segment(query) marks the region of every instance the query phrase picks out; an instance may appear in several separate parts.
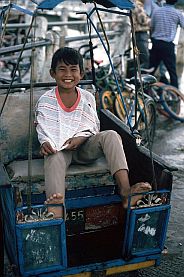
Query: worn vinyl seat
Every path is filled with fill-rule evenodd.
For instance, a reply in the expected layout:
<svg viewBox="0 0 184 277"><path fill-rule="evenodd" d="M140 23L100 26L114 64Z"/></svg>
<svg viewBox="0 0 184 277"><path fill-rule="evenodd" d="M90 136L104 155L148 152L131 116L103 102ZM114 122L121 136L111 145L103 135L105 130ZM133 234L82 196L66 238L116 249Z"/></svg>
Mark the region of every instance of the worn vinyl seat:
<svg viewBox="0 0 184 277"><path fill-rule="evenodd" d="M75 164L70 165L67 171L66 178L66 190L80 189L88 187L95 187L107 185L113 185L113 179L109 171L105 158L101 158L96 161L90 164L85 165ZM25 191L28 181L28 160L17 160L19 161L14 161L8 164L6 168L12 184L21 191ZM32 189L33 193L40 193L44 191L44 174L43 159L32 159L32 176L33 187Z"/></svg>

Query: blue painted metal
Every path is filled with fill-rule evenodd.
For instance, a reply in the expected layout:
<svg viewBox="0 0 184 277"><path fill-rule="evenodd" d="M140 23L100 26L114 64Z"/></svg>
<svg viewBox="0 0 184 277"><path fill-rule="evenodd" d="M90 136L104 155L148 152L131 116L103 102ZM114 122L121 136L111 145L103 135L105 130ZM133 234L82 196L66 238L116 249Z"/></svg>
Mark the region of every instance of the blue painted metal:
<svg viewBox="0 0 184 277"><path fill-rule="evenodd" d="M160 250L159 253L154 253L154 251L150 251L150 253L144 253L144 255L140 254L134 257L129 260L121 259L117 259L101 263L95 263L82 266L71 267L67 267L66 258L66 250L63 250L63 257L61 260L61 265L56 265L52 267L40 268L29 270L25 271L24 266L24 258L26 254L23 251L23 243L22 234L25 229L30 229L34 230L35 226L37 227L51 226L53 231L53 225L59 223L60 220L52 220L49 222L36 223L22 224L16 224L17 236L17 242L19 258L19 264L21 271L21 276L27 276L36 275L40 277L49 277L60 276L70 274L78 274L81 272L86 272L96 270L103 270L107 268L119 266L128 264L132 264L149 260L155 260L157 264L159 264L161 255ZM89 207L95 205L113 203L111 201L118 202L122 199L117 195L113 195L109 196L90 197L92 198L90 200L88 196L85 200L81 199L78 200L72 199L67 203L68 207L82 207L86 206ZM65 243L66 237L64 224L63 226L63 233L61 240ZM149 211L151 210L143 208L140 212L144 213L148 210ZM157 206L158 211L162 212L162 206ZM9 199L8 203L13 204L13 199ZM131 238L133 235L133 228L132 228L130 236ZM60 249L66 249L64 244ZM12 224L15 224L15 220L12 219ZM165 232L164 231L162 237L164 241L164 236ZM134 210L135 216L137 211L138 210ZM35 206L35 207L40 207L44 205ZM165 204L164 209L167 208ZM27 208L25 207L22 209L24 210ZM61 220L62 225L63 221ZM5 190L8 191L9 189Z"/></svg>
<svg viewBox="0 0 184 277"><path fill-rule="evenodd" d="M123 257L127 257L131 258L137 256L142 256L159 253L164 249L164 245L165 241L171 206L170 204L164 204L157 206L142 208L137 208L132 210L130 207L130 202L131 196L129 199L129 204L127 212L127 219L125 233L125 238L123 248ZM137 221L140 221L139 216L143 215L142 216L142 225L138 226L140 230L137 230ZM159 192L167 192L170 196L170 191L163 190ZM148 220L145 220L146 224L143 222L147 215ZM144 243L148 238L148 242L145 246ZM147 194L154 194L154 192L146 193ZM135 238L137 245L133 242ZM142 246L137 247L138 244ZM152 223L150 218L152 217ZM153 233L151 236L151 231Z"/></svg>
<svg viewBox="0 0 184 277"><path fill-rule="evenodd" d="M94 196L92 197L99 196L97 197L104 196L114 195L115 191L115 185L108 185L110 186L102 187L88 187L84 189L80 189L66 190L66 199L67 207L71 207L69 206L74 204L70 204L72 199L76 199L78 198L80 199ZM32 189L33 193L31 197L31 201L32 205L38 205L44 203L45 199L46 201L46 197L45 193L38 193L38 189L34 194L34 189L33 191ZM27 202L27 196L26 192L22 194L23 206L26 206ZM119 198L119 202L120 200L120 199L119 195L117 199L117 196L116 195L117 200L117 202ZM38 184L35 184L35 188L36 186Z"/></svg>
<svg viewBox="0 0 184 277"><path fill-rule="evenodd" d="M54 8L59 4L65 1L66 0L45 0L41 1L38 5L38 9L52 9Z"/></svg>
<svg viewBox="0 0 184 277"><path fill-rule="evenodd" d="M121 9L126 9L130 10L130 9L134 8L134 3L132 1L128 0L96 0L95 2L107 8L112 7L117 7ZM56 7L59 4L67 0L44 0L39 3L37 8L40 9L52 9ZM85 3L89 2L89 3L93 1L83 0L85 1L81 1Z"/></svg>
<svg viewBox="0 0 184 277"><path fill-rule="evenodd" d="M31 11L27 9L21 7L17 5L12 3L11 6L13 8L25 14L33 16L34 13Z"/></svg>
<svg viewBox="0 0 184 277"><path fill-rule="evenodd" d="M102 196L90 197L82 198L70 199L66 199L66 209L82 208L96 206L102 205L106 205L114 203L119 203L122 201L120 196L118 195L111 195L107 196Z"/></svg>
<svg viewBox="0 0 184 277"><path fill-rule="evenodd" d="M164 245L166 234L169 217L171 205L164 205L162 206L152 207L143 209L133 210L131 216L129 233L127 253L132 256L133 255L139 256L152 254L159 253L164 249ZM150 241L150 244L148 243L140 249L141 248L133 248L133 241L135 237L136 227L136 223L137 215L146 215L150 216L152 213L154 217L156 213L161 219L162 217L162 221L160 220L156 223L159 224L160 222L160 225L154 226L155 225L149 226L147 226L147 228L152 229L150 228L155 229L155 233L156 232L154 237L152 236L148 233L147 235ZM143 242L143 238L141 235L141 231L139 231L141 237L137 238L137 243L141 243ZM146 226L144 226L141 228L146 228Z"/></svg>
<svg viewBox="0 0 184 277"><path fill-rule="evenodd" d="M34 276L46 272L52 272L57 271L63 269L67 267L66 241L65 227L65 223L63 219L56 219L52 220L36 222L20 224L16 224L17 244L18 249L19 265L22 276Z"/></svg>
<svg viewBox="0 0 184 277"><path fill-rule="evenodd" d="M113 7L117 7L121 9L130 9L134 8L134 4L133 1L129 0L96 0L95 2L105 7L109 8ZM84 1L85 3L85 0Z"/></svg>

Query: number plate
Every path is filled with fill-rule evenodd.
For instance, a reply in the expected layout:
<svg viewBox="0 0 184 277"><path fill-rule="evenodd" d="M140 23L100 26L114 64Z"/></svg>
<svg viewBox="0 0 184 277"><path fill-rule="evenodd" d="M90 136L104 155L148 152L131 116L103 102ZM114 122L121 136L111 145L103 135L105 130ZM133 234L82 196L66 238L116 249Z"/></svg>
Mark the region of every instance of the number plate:
<svg viewBox="0 0 184 277"><path fill-rule="evenodd" d="M99 206L95 207L91 207L83 209L78 209L68 210L67 213L66 218L66 222L67 234L71 235L72 234L78 234L87 231L97 230L103 228L110 226L117 225L119 224L119 220L120 214L121 205L119 204L112 204L114 205Z"/></svg>
<svg viewBox="0 0 184 277"><path fill-rule="evenodd" d="M77 234L83 232L85 229L85 210L83 209L71 209L73 210L68 210L66 214L66 228L67 234L71 235L72 234Z"/></svg>

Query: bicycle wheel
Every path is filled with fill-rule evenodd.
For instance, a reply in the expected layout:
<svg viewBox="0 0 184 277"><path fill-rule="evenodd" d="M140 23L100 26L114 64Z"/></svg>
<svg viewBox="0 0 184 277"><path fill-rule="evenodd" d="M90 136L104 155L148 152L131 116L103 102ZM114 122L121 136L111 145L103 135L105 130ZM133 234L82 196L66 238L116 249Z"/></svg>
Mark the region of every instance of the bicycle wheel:
<svg viewBox="0 0 184 277"><path fill-rule="evenodd" d="M172 86L166 85L163 88L162 92L160 95L161 102L163 107L170 117L176 120L178 120L182 122L184 122L184 95L176 88Z"/></svg>
<svg viewBox="0 0 184 277"><path fill-rule="evenodd" d="M162 105L161 98L160 100L160 95L162 92L164 84L160 82L157 82L151 85L149 90L145 92L147 93L147 94L153 98L156 104L157 111L162 115L167 116L165 117L169 117L169 114L167 113Z"/></svg>
<svg viewBox="0 0 184 277"><path fill-rule="evenodd" d="M103 109L107 109L111 111L113 113L114 113L113 104L113 97L114 97L112 92L110 91L106 91L102 92L101 102L102 106Z"/></svg>
<svg viewBox="0 0 184 277"><path fill-rule="evenodd" d="M117 117L123 121L125 122L126 120L126 114L123 103L122 102L121 98L119 94L117 94L115 99L114 102L114 111ZM133 105L134 99L132 97L130 92L128 91L123 91L122 94L124 100L124 104L125 103L128 115L129 115L131 108Z"/></svg>
<svg viewBox="0 0 184 277"><path fill-rule="evenodd" d="M148 93L155 101L157 104L157 109L159 113L167 117L171 117L167 110L164 106L163 104L165 101L162 96L163 90L169 91L168 92L168 100L170 97L169 105L174 112L174 113L179 114L180 112L180 101L178 101L178 97L175 95L181 94L179 90L178 92L178 89L174 87L169 85L165 85L164 83L158 82L157 82L150 87L150 91Z"/></svg>
<svg viewBox="0 0 184 277"><path fill-rule="evenodd" d="M145 147L149 146L149 142L150 140L150 145L152 145L154 139L156 124L156 109L154 100L150 97L145 99L145 110L144 107L144 103L141 97L138 97L138 101L137 120L136 128L140 134L142 139L142 145L147 146ZM135 125L135 116L130 118L130 114L132 113L132 109L134 109L135 101L134 97L128 92L123 92L123 96L125 103L129 119L132 127ZM122 121L126 122L126 114L122 104L123 103L119 102L117 98L120 97L118 94L115 100L115 110L116 114Z"/></svg>
<svg viewBox="0 0 184 277"><path fill-rule="evenodd" d="M156 125L156 110L155 103L153 99L149 97L150 98L145 99L145 110L141 104L140 111L140 112L138 120L138 130L141 136L142 140L142 145L146 146L152 146L154 140Z"/></svg>

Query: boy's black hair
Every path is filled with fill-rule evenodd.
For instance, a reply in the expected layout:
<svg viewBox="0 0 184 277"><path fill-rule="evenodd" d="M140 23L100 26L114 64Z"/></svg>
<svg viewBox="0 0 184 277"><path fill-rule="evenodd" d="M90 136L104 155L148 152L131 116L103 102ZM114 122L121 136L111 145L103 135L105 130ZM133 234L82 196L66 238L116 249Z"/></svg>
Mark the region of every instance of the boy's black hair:
<svg viewBox="0 0 184 277"><path fill-rule="evenodd" d="M166 0L166 4L168 4L172 5L176 4L178 0Z"/></svg>
<svg viewBox="0 0 184 277"><path fill-rule="evenodd" d="M55 72L57 66L59 62L63 61L66 65L70 65L68 64L75 65L79 65L80 71L81 73L84 72L83 63L83 58L81 54L76 50L72 48L68 47L65 47L58 49L54 54L52 58L51 67L51 69Z"/></svg>

